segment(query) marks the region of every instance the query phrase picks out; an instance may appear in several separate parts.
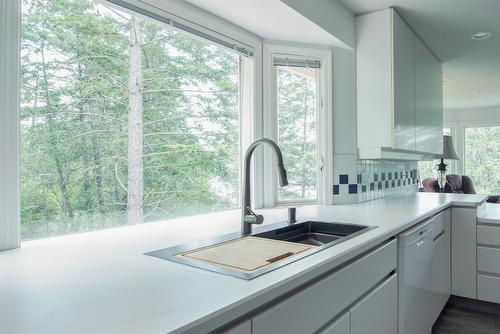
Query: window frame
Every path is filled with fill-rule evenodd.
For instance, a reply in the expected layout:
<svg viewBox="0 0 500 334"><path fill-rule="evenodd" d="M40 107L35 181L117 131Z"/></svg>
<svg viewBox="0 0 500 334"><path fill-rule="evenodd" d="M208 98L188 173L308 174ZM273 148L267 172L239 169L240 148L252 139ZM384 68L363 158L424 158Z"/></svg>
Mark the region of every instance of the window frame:
<svg viewBox="0 0 500 334"><path fill-rule="evenodd" d="M317 155L317 200L292 200L278 201L278 179L272 153L269 149L265 150L266 159L264 168L266 172L264 176L264 207L289 206L307 204L333 204L333 196L329 186L332 182L333 160L333 143L332 86L332 52L328 48L305 46L294 46L275 43L266 43L263 47L263 69L264 73L263 82L264 93L263 97L264 109L264 136L277 141L277 92L276 69L273 63L273 58L277 55L321 60L321 67L318 71L318 87L317 91L319 107L317 117L317 143L316 147Z"/></svg>
<svg viewBox="0 0 500 334"><path fill-rule="evenodd" d="M0 209L0 251L21 247L20 223L20 144L19 118L20 114L20 84L21 8L21 0L1 1L0 21L5 22L4 29L0 30L0 42L7 47L1 51L6 55L6 61L0 63L0 86L9 88L0 93L0 118L2 121L0 139L8 145L0 145L0 157L9 163L3 163L0 178ZM241 115L240 120L240 189L242 189L241 167L246 146L256 139L263 136L262 125L262 108L257 107L262 105L262 43L260 38L216 16L188 3L175 2L148 4L142 1L134 0L95 0L111 7L123 5L122 9L138 8L167 18L173 15L186 23L203 28L204 33L212 34L218 38L222 36L249 46L253 48L254 54L251 62L242 61L240 65L240 80L246 79L245 84L240 84L240 91L250 95L240 98ZM258 172L254 179L254 200L262 197L263 190L259 181L264 177ZM263 161L262 156L257 155L254 160L254 166L258 166ZM255 202L257 207L263 207L262 200ZM262 168L256 168L256 170L261 172ZM12 131L3 131L4 128Z"/></svg>

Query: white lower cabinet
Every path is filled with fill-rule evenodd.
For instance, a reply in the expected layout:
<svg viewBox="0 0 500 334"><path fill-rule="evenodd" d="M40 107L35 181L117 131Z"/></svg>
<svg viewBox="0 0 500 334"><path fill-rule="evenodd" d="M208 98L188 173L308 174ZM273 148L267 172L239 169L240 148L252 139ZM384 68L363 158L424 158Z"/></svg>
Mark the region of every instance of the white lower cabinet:
<svg viewBox="0 0 500 334"><path fill-rule="evenodd" d="M397 334L397 275L395 274L385 281L371 292L354 306L350 309L351 327L350 334Z"/></svg>
<svg viewBox="0 0 500 334"><path fill-rule="evenodd" d="M367 333L350 331L345 317L337 318L354 303L368 293L367 298L371 296L370 292L392 272L397 268L397 241L393 240L386 243L353 262L284 299L277 302L252 318L252 334L297 334L320 333ZM357 319L371 307L373 312L377 312L379 317L385 312L390 313L390 323L397 315L396 304L397 300L394 289L394 296L392 305L385 305L385 311L373 306L370 299L366 299L369 303L354 310ZM374 300L379 298L385 300L386 296L378 297L380 293L374 292ZM390 284L395 289L395 275ZM351 318L350 327L355 323ZM394 333L389 331L383 334L389 334Z"/></svg>
<svg viewBox="0 0 500 334"><path fill-rule="evenodd" d="M496 303L500 303L500 225L477 225L477 232L477 299Z"/></svg>
<svg viewBox="0 0 500 334"><path fill-rule="evenodd" d="M328 325L323 329L316 333L318 334L350 334L351 332L351 323L350 312L346 312L339 317L334 320L331 324Z"/></svg>

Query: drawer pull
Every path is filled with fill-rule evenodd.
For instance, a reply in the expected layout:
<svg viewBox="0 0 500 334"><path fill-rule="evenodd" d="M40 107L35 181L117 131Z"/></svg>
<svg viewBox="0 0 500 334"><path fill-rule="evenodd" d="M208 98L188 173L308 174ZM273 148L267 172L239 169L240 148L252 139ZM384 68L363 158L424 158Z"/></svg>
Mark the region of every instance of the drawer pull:
<svg viewBox="0 0 500 334"><path fill-rule="evenodd" d="M433 242L435 242L444 235L445 231L444 230L442 231L437 235L433 238Z"/></svg>

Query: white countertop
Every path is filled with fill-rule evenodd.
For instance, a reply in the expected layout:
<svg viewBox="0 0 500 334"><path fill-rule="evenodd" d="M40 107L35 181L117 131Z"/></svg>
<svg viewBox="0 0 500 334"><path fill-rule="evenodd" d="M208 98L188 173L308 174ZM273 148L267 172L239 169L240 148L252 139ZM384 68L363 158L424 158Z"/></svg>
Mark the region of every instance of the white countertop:
<svg viewBox="0 0 500 334"><path fill-rule="evenodd" d="M316 217L334 221L373 225L377 228L281 268L249 281L206 271L143 255L146 252L239 230L240 211L236 211L139 225L26 242L18 249L0 253L0 333L51 333L179 333L189 330L194 333L204 333L244 314L289 290L371 248L422 220L452 205L476 207L483 203L487 196L431 193L415 193L406 195L351 205L321 206L305 206L297 209L297 219ZM257 210L264 214L267 223L286 220L286 209Z"/></svg>
<svg viewBox="0 0 500 334"><path fill-rule="evenodd" d="M477 219L478 223L500 224L500 204L496 203L485 203L478 212Z"/></svg>

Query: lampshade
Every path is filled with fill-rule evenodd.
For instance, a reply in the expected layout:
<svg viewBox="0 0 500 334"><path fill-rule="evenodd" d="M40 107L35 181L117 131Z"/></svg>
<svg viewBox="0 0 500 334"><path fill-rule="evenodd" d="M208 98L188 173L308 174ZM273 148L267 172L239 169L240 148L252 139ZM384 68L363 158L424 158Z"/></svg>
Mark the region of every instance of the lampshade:
<svg viewBox="0 0 500 334"><path fill-rule="evenodd" d="M438 158L443 159L459 160L459 158L454 148L452 138L450 135L443 135L443 154L438 156Z"/></svg>

